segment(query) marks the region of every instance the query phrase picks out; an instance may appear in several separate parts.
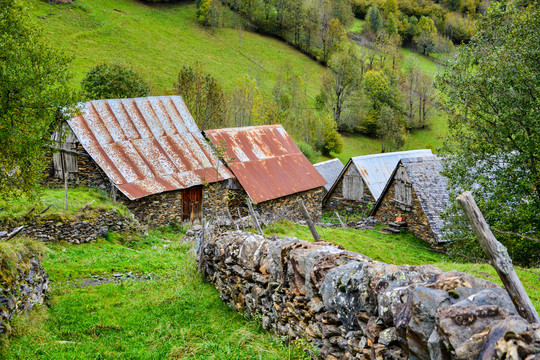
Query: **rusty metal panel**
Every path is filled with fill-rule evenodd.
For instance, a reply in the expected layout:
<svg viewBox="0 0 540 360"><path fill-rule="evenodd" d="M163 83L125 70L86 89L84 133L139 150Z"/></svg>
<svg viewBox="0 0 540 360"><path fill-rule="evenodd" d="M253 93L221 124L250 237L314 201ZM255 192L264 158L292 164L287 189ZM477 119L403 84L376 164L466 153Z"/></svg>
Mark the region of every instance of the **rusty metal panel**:
<svg viewBox="0 0 540 360"><path fill-rule="evenodd" d="M375 200L378 200L393 172L400 160L404 158L408 158L428 156L432 156L432 151L429 149L422 149L420 150L416 150L377 154L353 157L351 160L358 170L364 180Z"/></svg>
<svg viewBox="0 0 540 360"><path fill-rule="evenodd" d="M216 159L203 137L180 96L164 96L132 99L98 100L87 102L80 105L81 111L80 115L67 122L86 151L117 187L121 191L131 200L167 191L172 191L234 177L220 161L216 174Z"/></svg>
<svg viewBox="0 0 540 360"><path fill-rule="evenodd" d="M228 165L244 189L253 201L257 203L324 186L327 182L301 152L292 139L280 124L239 128L211 130L205 132L215 146L223 144L227 147L226 154L232 160Z"/></svg>

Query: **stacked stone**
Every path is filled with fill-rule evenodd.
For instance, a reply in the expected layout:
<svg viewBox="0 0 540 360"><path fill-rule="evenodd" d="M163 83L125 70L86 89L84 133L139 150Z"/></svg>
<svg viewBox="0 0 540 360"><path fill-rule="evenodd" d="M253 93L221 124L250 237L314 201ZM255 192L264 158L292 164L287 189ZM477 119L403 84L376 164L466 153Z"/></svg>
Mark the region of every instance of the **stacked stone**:
<svg viewBox="0 0 540 360"><path fill-rule="evenodd" d="M261 236L239 232L229 232L207 243L203 250L202 267L205 276L217 286L224 302L254 318L260 319L264 328L282 336L284 340L306 339L311 345L309 350L313 358L320 359L534 359L540 359L540 328L538 324L530 324L520 317L506 292L495 284L457 271L445 272L430 266L396 266L374 261L365 256L325 242L310 243L296 238L266 239Z"/></svg>
<svg viewBox="0 0 540 360"><path fill-rule="evenodd" d="M37 304L42 304L47 300L49 289L49 278L42 265L40 260L36 258L25 259L21 256L16 268L14 269L4 267L0 268L0 334L9 329L12 318L15 314L30 310Z"/></svg>
<svg viewBox="0 0 540 360"><path fill-rule="evenodd" d="M98 209L85 212L83 217L67 217L59 219L58 218L43 216L35 217L25 222L23 230L18 234L34 238L39 241L48 242L66 241L70 243L77 244L85 243L95 241L98 237L105 238L109 231L119 232L126 231L138 231L142 230L137 222L131 218L121 216L114 209L110 211ZM11 230L7 227L4 231L0 231L0 239L7 237Z"/></svg>

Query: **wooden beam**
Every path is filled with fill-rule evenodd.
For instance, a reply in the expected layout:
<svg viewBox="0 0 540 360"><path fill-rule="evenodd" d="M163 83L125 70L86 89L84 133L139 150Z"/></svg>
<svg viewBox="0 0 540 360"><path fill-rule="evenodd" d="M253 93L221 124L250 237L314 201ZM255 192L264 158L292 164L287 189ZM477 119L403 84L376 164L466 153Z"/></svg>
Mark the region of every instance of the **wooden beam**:
<svg viewBox="0 0 540 360"><path fill-rule="evenodd" d="M302 199L298 199L297 202L309 228L315 241L320 241L321 239L315 227Z"/></svg>
<svg viewBox="0 0 540 360"><path fill-rule="evenodd" d="M339 222L340 222L341 226L341 227L345 228L346 226L341 219L341 218L338 212L336 210L335 213Z"/></svg>
<svg viewBox="0 0 540 360"><path fill-rule="evenodd" d="M248 197L246 200L250 213L254 220L255 225L257 230L260 235L264 236L264 234L262 230L256 215L251 203L251 201Z"/></svg>
<svg viewBox="0 0 540 360"><path fill-rule="evenodd" d="M457 197L457 201L463 209L482 247L486 253L491 264L496 270L520 315L532 323L539 323L540 319L531 301L514 269L506 248L495 238L477 205L471 193L468 191Z"/></svg>
<svg viewBox="0 0 540 360"><path fill-rule="evenodd" d="M9 233L5 239L2 239L2 241L7 241L14 237L23 230L24 226L25 225L18 227L14 229L11 233Z"/></svg>

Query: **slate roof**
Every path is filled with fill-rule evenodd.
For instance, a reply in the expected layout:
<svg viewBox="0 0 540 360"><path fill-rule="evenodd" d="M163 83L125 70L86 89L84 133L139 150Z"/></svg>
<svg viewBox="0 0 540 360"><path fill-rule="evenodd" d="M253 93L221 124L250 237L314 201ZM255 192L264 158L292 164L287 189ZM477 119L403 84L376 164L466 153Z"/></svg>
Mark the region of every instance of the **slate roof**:
<svg viewBox="0 0 540 360"><path fill-rule="evenodd" d="M96 100L80 104L81 114L67 122L84 149L122 193L132 200L163 192L187 188L205 183L232 178L232 174L222 165L218 167L219 175L216 174L216 159L180 96L162 96L130 99Z"/></svg>
<svg viewBox="0 0 540 360"><path fill-rule="evenodd" d="M226 155L233 160L227 164L251 199L256 203L262 202L273 199L324 186L326 182L309 161L302 153L289 135L281 125L266 125L248 127L210 130L204 132L216 147L223 143L227 147Z"/></svg>
<svg viewBox="0 0 540 360"><path fill-rule="evenodd" d="M335 186L341 179L349 167L355 165L357 169L376 202L379 199L387 182L390 178L400 159L409 157L428 156L432 155L431 149L421 149L419 150L414 150L388 153L384 153L353 157L348 161L343 170L326 195L323 201L326 201L327 197L331 196L331 192Z"/></svg>
<svg viewBox="0 0 540 360"><path fill-rule="evenodd" d="M316 169L327 182L328 183L324 186L328 192L336 180L339 176L344 167L342 163L338 158L333 159L314 164L314 166Z"/></svg>
<svg viewBox="0 0 540 360"><path fill-rule="evenodd" d="M421 206L427 218L431 228L436 237L437 242L442 242L441 237L444 224L440 215L450 204L447 178L441 175L443 168L440 157L435 156L429 156L425 157L407 158L400 160L395 170L402 164L408 175ZM370 214L373 215L380 204L382 195ZM395 171L384 190L383 194L390 185L395 173Z"/></svg>

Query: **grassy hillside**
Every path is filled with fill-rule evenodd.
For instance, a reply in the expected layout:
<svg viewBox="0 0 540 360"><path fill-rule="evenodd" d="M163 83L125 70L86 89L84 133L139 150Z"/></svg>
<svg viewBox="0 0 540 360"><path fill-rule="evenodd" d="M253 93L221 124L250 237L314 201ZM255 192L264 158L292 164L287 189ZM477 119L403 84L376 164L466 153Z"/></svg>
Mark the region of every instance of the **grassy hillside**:
<svg viewBox="0 0 540 360"><path fill-rule="evenodd" d="M195 5L191 2L155 5L133 0L80 0L68 5L50 5L41 0L26 0L33 17L43 26L46 39L53 45L62 49L73 56L73 86L77 88L86 71L102 61L118 61L132 66L153 86L152 95L167 94L170 90L182 65L193 65L198 62L227 88L231 88L236 80L246 74L260 79L260 86L265 96L269 97L275 81L286 65L305 79L308 97L314 98L319 91L324 67L280 40L245 31L229 28L217 28L214 34L197 23L195 16ZM445 131L445 120L440 116L428 129L412 131L403 149L423 148L430 146L436 147L440 145L440 137ZM366 137L344 135L345 144L343 152L337 156L344 162L353 156L380 152L380 142ZM437 71L437 65L419 54L403 49L404 63L414 62L433 76ZM363 22L357 21L354 28L360 28Z"/></svg>
<svg viewBox="0 0 540 360"><path fill-rule="evenodd" d="M307 74L307 92L312 97L318 92L324 67L298 51L279 40L244 31L228 28L217 28L214 35L196 22L194 2L155 5L133 0L80 0L68 5L50 5L41 0L28 0L24 2L29 8L32 15L44 28L44 34L50 43L64 50L73 56L74 86L78 86L86 71L102 61L118 61L132 66L154 86L152 94L164 94L171 88L181 67L199 62L228 89L236 79L248 73L254 78L260 67L262 91L268 95L281 69L286 64L299 74Z"/></svg>

